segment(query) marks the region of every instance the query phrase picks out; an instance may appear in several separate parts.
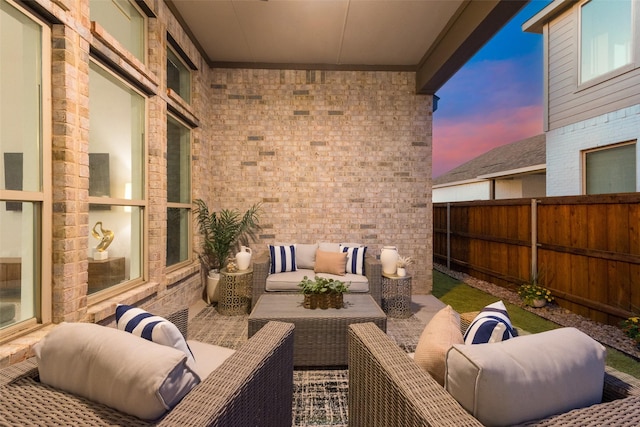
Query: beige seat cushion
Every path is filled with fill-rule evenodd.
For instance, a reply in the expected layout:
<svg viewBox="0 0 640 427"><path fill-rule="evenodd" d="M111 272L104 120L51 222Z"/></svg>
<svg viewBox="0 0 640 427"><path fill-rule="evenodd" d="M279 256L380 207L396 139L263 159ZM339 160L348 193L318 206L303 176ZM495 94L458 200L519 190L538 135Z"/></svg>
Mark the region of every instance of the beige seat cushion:
<svg viewBox="0 0 640 427"><path fill-rule="evenodd" d="M187 343L196 361L195 371L196 371L202 380L203 380L207 377L225 361L236 352L236 350L192 340L188 340Z"/></svg>
<svg viewBox="0 0 640 427"><path fill-rule="evenodd" d="M467 411L482 423L489 426L509 426L600 403L602 396L604 379L605 351L603 346L576 328L562 328L541 333L518 337L501 342L469 345L455 345L447 352L446 365L445 388Z"/></svg>
<svg viewBox="0 0 640 427"><path fill-rule="evenodd" d="M307 269L300 269L294 272L286 272L274 274L267 276L265 287L266 291L275 292L281 291L286 292L299 292L301 288L297 285L303 280L304 276L311 278L316 276L342 281L349 285L349 292L359 293L360 292L369 292L369 285L367 277L362 275L348 273L343 276L324 273L320 273L316 274L313 270Z"/></svg>
<svg viewBox="0 0 640 427"><path fill-rule="evenodd" d="M414 356L414 359L419 366L425 370L440 384L444 386L445 370L445 360L447 351L455 344L463 344L463 338L460 329L460 319L458 313L453 310L451 306L447 306L436 313L426 326L419 339Z"/></svg>
<svg viewBox="0 0 640 427"><path fill-rule="evenodd" d="M54 387L111 407L119 411L147 420L157 419L177 404L201 379L189 366L184 352L169 346L157 344L129 333L112 328L86 323L61 323L34 347L41 382Z"/></svg>

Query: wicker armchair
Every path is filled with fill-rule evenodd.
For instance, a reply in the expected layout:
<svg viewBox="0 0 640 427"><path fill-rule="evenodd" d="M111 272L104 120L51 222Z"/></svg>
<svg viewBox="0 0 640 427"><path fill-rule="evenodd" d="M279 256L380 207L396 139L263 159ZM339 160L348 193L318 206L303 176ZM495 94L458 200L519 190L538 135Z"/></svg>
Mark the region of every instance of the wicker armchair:
<svg viewBox="0 0 640 427"><path fill-rule="evenodd" d="M261 295L267 292L265 288L270 269L270 261L269 254L266 253L253 260L253 273L252 296L251 308L253 308ZM364 269L369 285L369 293L377 304L381 306L382 288L382 269L380 261L373 256L367 255L364 261ZM297 294L297 292L277 292L280 294Z"/></svg>
<svg viewBox="0 0 640 427"><path fill-rule="evenodd" d="M268 426L278 427L291 424L292 417L293 375L293 324L271 321L243 345L213 373L192 390L176 407L161 419L150 423L81 397L61 391L40 383L35 357L0 370L0 425L9 425L140 426L144 425L177 426ZM187 310L180 314L168 317L185 333Z"/></svg>
<svg viewBox="0 0 640 427"><path fill-rule="evenodd" d="M482 424L474 418L425 371L421 368L383 332L372 323L349 325L349 391L348 402L350 426L464 426L481 426ZM640 380L607 367L605 377L603 403L557 415L527 425L549 426L562 425L589 426L614 425L631 427L640 425Z"/></svg>

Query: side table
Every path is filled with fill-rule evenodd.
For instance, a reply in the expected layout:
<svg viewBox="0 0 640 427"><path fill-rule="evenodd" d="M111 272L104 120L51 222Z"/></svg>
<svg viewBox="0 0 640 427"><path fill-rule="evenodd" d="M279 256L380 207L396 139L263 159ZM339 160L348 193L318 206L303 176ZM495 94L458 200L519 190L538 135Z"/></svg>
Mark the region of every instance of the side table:
<svg viewBox="0 0 640 427"><path fill-rule="evenodd" d="M382 273L382 309L389 317L402 318L407 318L412 315L411 306L411 275L404 276L390 275Z"/></svg>
<svg viewBox="0 0 640 427"><path fill-rule="evenodd" d="M227 272L226 268L220 270L220 274L219 293L219 297L217 309L220 314L227 315L240 315L249 313L249 309L251 305L251 288L253 277L253 269L250 267L249 269L235 272Z"/></svg>

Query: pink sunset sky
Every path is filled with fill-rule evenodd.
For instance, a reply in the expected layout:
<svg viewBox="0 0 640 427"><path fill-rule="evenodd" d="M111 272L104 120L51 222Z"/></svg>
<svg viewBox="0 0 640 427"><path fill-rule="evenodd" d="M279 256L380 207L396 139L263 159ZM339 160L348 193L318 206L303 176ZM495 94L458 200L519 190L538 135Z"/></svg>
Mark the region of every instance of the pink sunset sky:
<svg viewBox="0 0 640 427"><path fill-rule="evenodd" d="M542 133L543 114L542 105L542 35L521 32L521 25L548 4L548 0L533 0L436 93L440 98L438 108L433 117L433 177L437 177L474 158L498 146L510 143Z"/></svg>

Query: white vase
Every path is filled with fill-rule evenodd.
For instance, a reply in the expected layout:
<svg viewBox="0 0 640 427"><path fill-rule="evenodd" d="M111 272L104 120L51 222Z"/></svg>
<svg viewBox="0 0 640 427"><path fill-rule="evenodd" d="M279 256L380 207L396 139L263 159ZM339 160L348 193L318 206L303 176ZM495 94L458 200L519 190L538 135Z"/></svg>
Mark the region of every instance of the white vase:
<svg viewBox="0 0 640 427"><path fill-rule="evenodd" d="M383 273L391 275L396 274L397 268L398 252L396 246L384 246L381 252L380 259L382 266Z"/></svg>
<svg viewBox="0 0 640 427"><path fill-rule="evenodd" d="M218 287L220 276L217 270L212 270L208 273L206 287L207 303L210 304L219 300L219 287Z"/></svg>
<svg viewBox="0 0 640 427"><path fill-rule="evenodd" d="M252 254L252 250L245 246L241 246L240 251L236 255L236 264L239 271L247 270L250 266Z"/></svg>
<svg viewBox="0 0 640 427"><path fill-rule="evenodd" d="M402 267L398 267L397 270L397 275L400 277L405 277L407 274L406 269Z"/></svg>

